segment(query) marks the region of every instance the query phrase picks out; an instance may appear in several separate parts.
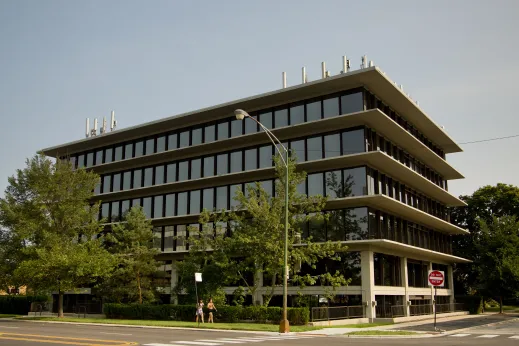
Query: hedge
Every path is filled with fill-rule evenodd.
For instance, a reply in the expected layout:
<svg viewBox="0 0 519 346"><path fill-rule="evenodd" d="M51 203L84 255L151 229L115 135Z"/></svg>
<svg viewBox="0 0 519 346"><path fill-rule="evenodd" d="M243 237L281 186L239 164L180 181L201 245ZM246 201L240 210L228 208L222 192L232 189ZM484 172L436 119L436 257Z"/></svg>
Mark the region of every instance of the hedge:
<svg viewBox="0 0 519 346"><path fill-rule="evenodd" d="M107 318L124 319L168 320L185 321L193 321L195 318L195 307L190 305L174 305L168 304L160 305L138 304L114 304L110 303L104 305L103 311ZM282 317L282 308L278 307L248 306L248 307L223 306L218 308L214 315L215 320L223 322L230 322L247 321L265 323L276 323L280 321ZM288 308L287 317L290 323L294 325L303 325L308 323L310 314L308 308ZM203 312L207 313L207 309Z"/></svg>
<svg viewBox="0 0 519 346"><path fill-rule="evenodd" d="M26 315L30 312L31 303L35 302L36 303L43 302L47 301L47 297L43 296L0 296L0 314L11 314Z"/></svg>
<svg viewBox="0 0 519 346"><path fill-rule="evenodd" d="M464 304L464 308L468 310L470 314L481 314L483 311L483 297L479 296L470 296L466 295L468 296L456 296L455 299L456 303L462 303Z"/></svg>

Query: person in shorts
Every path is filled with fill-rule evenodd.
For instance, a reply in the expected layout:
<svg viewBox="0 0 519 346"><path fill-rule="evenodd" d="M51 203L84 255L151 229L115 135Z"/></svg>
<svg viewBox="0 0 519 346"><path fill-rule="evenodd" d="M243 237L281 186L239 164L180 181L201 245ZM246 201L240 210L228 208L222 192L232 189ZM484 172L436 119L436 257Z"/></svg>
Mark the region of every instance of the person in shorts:
<svg viewBox="0 0 519 346"><path fill-rule="evenodd" d="M196 306L196 322L198 322L200 317L202 323L204 323L204 317L203 310L204 304L202 299L201 298Z"/></svg>
<svg viewBox="0 0 519 346"><path fill-rule="evenodd" d="M213 313L217 311L217 310L213 302L212 298L210 298L209 302L207 307L209 312L208 317L208 323L214 323L213 317Z"/></svg>

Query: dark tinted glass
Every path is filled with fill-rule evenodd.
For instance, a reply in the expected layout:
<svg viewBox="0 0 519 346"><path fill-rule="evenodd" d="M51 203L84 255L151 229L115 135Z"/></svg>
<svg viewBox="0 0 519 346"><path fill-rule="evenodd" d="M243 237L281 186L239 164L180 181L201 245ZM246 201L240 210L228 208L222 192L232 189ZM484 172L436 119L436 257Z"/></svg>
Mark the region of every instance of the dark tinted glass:
<svg viewBox="0 0 519 346"><path fill-rule="evenodd" d="M139 198L135 198L137 199L133 199L132 202L132 208L135 207L140 207L141 205L141 199Z"/></svg>
<svg viewBox="0 0 519 346"><path fill-rule="evenodd" d="M229 194L230 202L230 206L231 208L236 207L239 205L239 202L235 200L236 195L237 191L242 191L242 184L239 184L235 185L231 185L230 188L230 196Z"/></svg>
<svg viewBox="0 0 519 346"><path fill-rule="evenodd" d="M337 196L343 197L345 193L345 189L342 183L342 178L341 171L333 171L325 173L325 179L326 195L332 199L337 198Z"/></svg>
<svg viewBox="0 0 519 346"><path fill-rule="evenodd" d="M164 229L164 252L172 252L174 249L174 226L166 226Z"/></svg>
<svg viewBox="0 0 519 346"><path fill-rule="evenodd" d="M133 189L142 187L142 169L135 169L133 172Z"/></svg>
<svg viewBox="0 0 519 346"><path fill-rule="evenodd" d="M367 188L366 183L367 179L366 174L366 167L356 167L358 168L344 169L344 175L343 182L344 190L346 193L345 195L340 197L358 196L367 195Z"/></svg>
<svg viewBox="0 0 519 346"><path fill-rule="evenodd" d="M228 154L221 154L217 156L217 170L216 174L219 175L230 173L228 171Z"/></svg>
<svg viewBox="0 0 519 346"><path fill-rule="evenodd" d="M257 169L257 149L250 149L245 151L245 170L252 170Z"/></svg>
<svg viewBox="0 0 519 346"><path fill-rule="evenodd" d="M154 185L164 184L164 170L165 166L161 165L155 167L155 176Z"/></svg>
<svg viewBox="0 0 519 346"><path fill-rule="evenodd" d="M105 193L111 192L111 175L109 174L110 175L105 175L103 178L103 185L102 192Z"/></svg>
<svg viewBox="0 0 519 346"><path fill-rule="evenodd" d="M101 179L99 179L99 180L96 184L94 190L94 194L97 195L101 193L101 188L102 182L101 184Z"/></svg>
<svg viewBox="0 0 519 346"><path fill-rule="evenodd" d="M271 129L273 128L272 113L273 112L264 112L259 115L259 119L260 123L264 125L266 128Z"/></svg>
<svg viewBox="0 0 519 346"><path fill-rule="evenodd" d="M120 146L115 147L115 156L114 161L119 161L123 159L123 147L122 145Z"/></svg>
<svg viewBox="0 0 519 346"><path fill-rule="evenodd" d="M201 177L201 163L202 163L201 159L194 159L192 160L191 161L191 175L190 179L197 179Z"/></svg>
<svg viewBox="0 0 519 346"><path fill-rule="evenodd" d="M274 124L275 128L279 128L281 127L288 126L288 109L279 109L281 110L276 110L274 113Z"/></svg>
<svg viewBox="0 0 519 346"><path fill-rule="evenodd" d="M297 162L304 162L305 160L305 144L304 140L299 140L297 141L292 141L290 144L290 148L293 152L293 155L295 155L297 159Z"/></svg>
<svg viewBox="0 0 519 346"><path fill-rule="evenodd" d="M189 206L190 204L189 214L196 214L200 213L200 197L201 199L200 193L201 195L200 190L193 190L195 191L190 191L190 194L189 199L190 197Z"/></svg>
<svg viewBox="0 0 519 346"><path fill-rule="evenodd" d="M209 211L213 211L214 207L214 188L203 189L203 209L205 209Z"/></svg>
<svg viewBox="0 0 519 346"><path fill-rule="evenodd" d="M170 150L178 148L178 135L175 133L168 135L168 150Z"/></svg>
<svg viewBox="0 0 519 346"><path fill-rule="evenodd" d="M109 163L113 162L113 149L111 148L106 148L105 151L104 157L104 161L105 163Z"/></svg>
<svg viewBox="0 0 519 346"><path fill-rule="evenodd" d="M364 108L362 92L357 92L357 93L341 96L341 114L345 114L362 111L364 110Z"/></svg>
<svg viewBox="0 0 519 346"><path fill-rule="evenodd" d="M342 133L342 155L346 155L358 153L365 151L365 146L364 129L355 130Z"/></svg>
<svg viewBox="0 0 519 346"><path fill-rule="evenodd" d="M208 156L203 159L203 176L206 177L214 176L214 169L215 171L214 164L214 156Z"/></svg>
<svg viewBox="0 0 519 346"><path fill-rule="evenodd" d="M264 180L266 181L261 181L261 186L265 192L266 192L268 196L272 197L273 195L273 181L271 180Z"/></svg>
<svg viewBox="0 0 519 346"><path fill-rule="evenodd" d="M83 155L79 155L78 158L78 162L77 167L80 168L84 167L85 165L85 156Z"/></svg>
<svg viewBox="0 0 519 346"><path fill-rule="evenodd" d="M143 205L143 210L147 218L151 218L152 216L152 198L150 197L145 197L144 199L143 197L142 207Z"/></svg>
<svg viewBox="0 0 519 346"><path fill-rule="evenodd" d="M162 195L158 196L155 196L154 198L153 213L153 218L159 218L163 217L163 200L164 196Z"/></svg>
<svg viewBox="0 0 519 346"><path fill-rule="evenodd" d="M117 192L121 190L121 173L117 173L113 175L113 180L112 184L113 184L112 188L113 192Z"/></svg>
<svg viewBox="0 0 519 346"><path fill-rule="evenodd" d="M322 158L322 137L318 136L318 137L307 138L307 161L323 159Z"/></svg>
<svg viewBox="0 0 519 346"><path fill-rule="evenodd" d="M166 182L169 183L174 182L176 181L177 171L177 164L175 163L171 163L166 166L166 174L167 174L166 178Z"/></svg>
<svg viewBox="0 0 519 346"><path fill-rule="evenodd" d="M165 217L171 217L175 215L175 194L167 194L165 198L166 198L165 207Z"/></svg>
<svg viewBox="0 0 519 346"><path fill-rule="evenodd" d="M181 181L188 180L188 172L189 174L188 167L188 161L182 161L178 163L178 181Z"/></svg>
<svg viewBox="0 0 519 346"><path fill-rule="evenodd" d="M87 154L86 159L86 167L92 167L94 163L94 154L95 153L91 152Z"/></svg>
<svg viewBox="0 0 519 346"><path fill-rule="evenodd" d="M118 201L116 201L111 203L111 222L116 222L120 220L120 202Z"/></svg>
<svg viewBox="0 0 519 346"><path fill-rule="evenodd" d="M235 151L230 154L230 165L231 173L240 172L242 171L242 151Z"/></svg>
<svg viewBox="0 0 519 346"><path fill-rule="evenodd" d="M257 132L258 125L255 120L249 119L244 119L245 125L245 134L248 134ZM251 117L257 120L257 116L253 116Z"/></svg>
<svg viewBox="0 0 519 346"><path fill-rule="evenodd" d="M229 125L228 121L224 121L226 122L219 123L217 126L217 139L219 140L228 139L229 137Z"/></svg>
<svg viewBox="0 0 519 346"><path fill-rule="evenodd" d="M143 150L143 141L139 141L135 143L135 149L134 147L135 153L134 157L139 157L143 155L144 154Z"/></svg>
<svg viewBox="0 0 519 346"><path fill-rule="evenodd" d="M145 155L149 155L154 153L155 151L155 142L154 138L152 138L147 140L146 139L145 148Z"/></svg>
<svg viewBox="0 0 519 346"><path fill-rule="evenodd" d="M190 132L191 131L187 130L182 132L179 134L180 141L179 139L179 148L181 148L189 146L190 136Z"/></svg>
<svg viewBox="0 0 519 346"><path fill-rule="evenodd" d="M271 145L267 145L259 148L259 168L262 168L271 167L273 163L272 160L273 155L272 154L272 147Z"/></svg>
<svg viewBox="0 0 519 346"><path fill-rule="evenodd" d="M221 187L217 187L216 190L216 209L219 210L225 209L225 211L228 207L228 203L227 186L223 186Z"/></svg>
<svg viewBox="0 0 519 346"><path fill-rule="evenodd" d="M95 164L98 165L102 164L103 162L103 150L98 150L97 152L96 150Z"/></svg>
<svg viewBox="0 0 519 346"><path fill-rule="evenodd" d="M153 167L149 167L144 169L144 187L148 187L153 185Z"/></svg>
<svg viewBox="0 0 519 346"><path fill-rule="evenodd" d="M306 106L306 121L308 122L321 119L321 101L314 101L316 102L307 103Z"/></svg>
<svg viewBox="0 0 519 346"><path fill-rule="evenodd" d="M130 200L123 200L121 204L121 217L124 218L125 218L127 212L129 211L130 207Z"/></svg>
<svg viewBox="0 0 519 346"><path fill-rule="evenodd" d="M231 121L231 137L234 137L239 136L243 134L243 122L247 119L241 120L235 119Z"/></svg>
<svg viewBox="0 0 519 346"><path fill-rule="evenodd" d="M330 98L323 100L323 114L324 118L334 117L339 115L340 114L339 107L339 98L337 97L332 97L334 98Z"/></svg>
<svg viewBox="0 0 519 346"><path fill-rule="evenodd" d="M313 174L309 174L308 177L308 195L311 196L321 195L322 196L324 195L323 186L323 173L317 173Z"/></svg>
<svg viewBox="0 0 519 346"><path fill-rule="evenodd" d="M157 143L156 152L159 153L165 151L166 147L166 138L165 136L161 136L157 138Z"/></svg>
<svg viewBox="0 0 519 346"><path fill-rule="evenodd" d="M301 194L306 195L307 191L306 193L306 181L301 182L303 183L298 184L297 189L298 193Z"/></svg>
<svg viewBox="0 0 519 346"><path fill-rule="evenodd" d="M208 125L210 126L206 126L204 130L204 141L205 143L209 143L215 141L216 137L215 134L216 126L214 125Z"/></svg>
<svg viewBox="0 0 519 346"><path fill-rule="evenodd" d="M133 143L129 143L125 145L124 156L125 159L129 159L133 157Z"/></svg>
<svg viewBox="0 0 519 346"><path fill-rule="evenodd" d="M293 125L297 124L304 123L304 105L298 105L290 108L290 124Z"/></svg>
<svg viewBox="0 0 519 346"><path fill-rule="evenodd" d="M202 143L202 128L196 128L192 130L192 135L191 142L192 140L192 145L197 145Z"/></svg>
<svg viewBox="0 0 519 346"><path fill-rule="evenodd" d="M103 203L101 206L101 218L104 219L106 218L108 222L110 221L109 218L110 215L109 214L110 204L108 203Z"/></svg>
<svg viewBox="0 0 519 346"><path fill-rule="evenodd" d="M324 136L325 148L325 158L340 156L341 153L340 136L339 134L332 134Z"/></svg>
<svg viewBox="0 0 519 346"><path fill-rule="evenodd" d="M177 215L185 215L187 214L188 204L188 194L187 192L177 193L178 198L177 205Z"/></svg>

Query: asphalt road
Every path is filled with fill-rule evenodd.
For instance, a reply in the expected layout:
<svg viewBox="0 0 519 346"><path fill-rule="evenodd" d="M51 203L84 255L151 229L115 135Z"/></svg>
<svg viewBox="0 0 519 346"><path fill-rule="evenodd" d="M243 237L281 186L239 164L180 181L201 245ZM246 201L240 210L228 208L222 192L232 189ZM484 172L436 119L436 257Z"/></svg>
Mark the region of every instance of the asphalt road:
<svg viewBox="0 0 519 346"><path fill-rule="evenodd" d="M0 345L13 346L59 346L66 345L89 346L129 346L133 345L150 346L229 346L238 345L279 346L284 345L303 346L318 345L324 343L328 346L351 345L388 345L392 346L405 345L435 346L472 345L482 345L519 346L519 322L515 321L488 327L478 327L455 334L429 338L398 339L378 338L363 339L340 336L334 336L296 335L284 336L272 333L262 333L176 329L136 328L109 326L101 326L18 321L10 320L0 320Z"/></svg>

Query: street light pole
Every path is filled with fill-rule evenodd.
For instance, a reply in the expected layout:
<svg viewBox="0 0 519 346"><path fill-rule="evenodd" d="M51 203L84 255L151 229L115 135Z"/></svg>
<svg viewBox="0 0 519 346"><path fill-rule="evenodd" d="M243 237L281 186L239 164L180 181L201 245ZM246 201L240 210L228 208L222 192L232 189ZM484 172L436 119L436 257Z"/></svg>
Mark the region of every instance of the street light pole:
<svg viewBox="0 0 519 346"><path fill-rule="evenodd" d="M287 149L272 132L257 120L249 115L246 111L239 109L234 111L237 120L244 120L246 117L251 119L257 123L265 132L280 155L280 157L285 167L285 212L284 245L284 256L283 279L283 317L279 327L280 333L288 333L290 329L287 316L288 280L288 229L289 225L288 220L289 212L288 214L289 200L289 169L288 165L289 159L289 152ZM278 147L278 144L284 151L284 156Z"/></svg>

